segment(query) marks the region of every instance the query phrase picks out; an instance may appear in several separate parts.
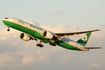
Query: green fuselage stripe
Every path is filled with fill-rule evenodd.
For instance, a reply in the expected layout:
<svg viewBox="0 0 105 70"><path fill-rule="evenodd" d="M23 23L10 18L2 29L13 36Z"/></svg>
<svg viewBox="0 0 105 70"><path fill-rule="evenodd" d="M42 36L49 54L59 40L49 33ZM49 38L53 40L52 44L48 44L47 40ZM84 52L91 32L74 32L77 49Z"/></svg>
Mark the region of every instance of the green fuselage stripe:
<svg viewBox="0 0 105 70"><path fill-rule="evenodd" d="M45 40L48 38L46 38L41 35L36 31L26 27L13 22L5 21L4 21L6 25L13 28L18 30L29 34L33 36L34 37Z"/></svg>
<svg viewBox="0 0 105 70"><path fill-rule="evenodd" d="M51 43L53 42L44 37L36 31L30 28L28 28L22 25L20 25L16 23L8 21L3 20L4 23L8 26L18 30L29 34L36 38L43 40L42 41L42 42L47 43ZM77 47L75 47L72 45L62 41L58 41L54 42L54 43L64 48L72 50L76 50L80 51L81 49Z"/></svg>

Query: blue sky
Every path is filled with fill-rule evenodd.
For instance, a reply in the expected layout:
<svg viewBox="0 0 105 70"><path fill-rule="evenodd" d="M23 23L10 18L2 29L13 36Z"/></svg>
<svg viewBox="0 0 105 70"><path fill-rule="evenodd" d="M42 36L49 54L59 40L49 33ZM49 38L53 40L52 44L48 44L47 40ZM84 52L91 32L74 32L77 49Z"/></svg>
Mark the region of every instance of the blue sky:
<svg viewBox="0 0 105 70"><path fill-rule="evenodd" d="M5 27L3 23L4 22L0 21L0 70L30 70L28 69L35 70L78 70L76 69L85 70L104 70L105 68L105 54L104 56L105 50L105 4L105 0L0 0L0 18L1 20L5 17L14 17L19 18L25 20L29 20L34 22L40 24L38 24L39 26L49 30L49 31L56 32L65 32L80 31L94 29L99 28L102 30L97 32L92 33L91 37L90 37L89 41L86 46L102 47L102 49L91 50L88 52L81 52L69 50L63 48L58 46L54 47L50 46L47 44L43 44L44 46L44 48L35 47L38 42L34 41L30 41L28 42L24 41L19 38L21 32L11 29L10 33L6 31L6 25ZM73 37L73 39L77 40L78 37L78 40L81 36L77 37Z"/></svg>
<svg viewBox="0 0 105 70"><path fill-rule="evenodd" d="M88 27L90 26L99 28L102 27L103 24L105 24L105 8L104 10L105 4L104 5L105 1L105 0L1 0L0 3L0 19L1 19L7 16L12 17L14 17L19 18L25 20L23 19L28 19L28 20L42 24L53 25L57 25L61 24L70 25L68 26L76 25L80 27ZM4 26L1 20L0 22L1 24L0 28L3 28Z"/></svg>

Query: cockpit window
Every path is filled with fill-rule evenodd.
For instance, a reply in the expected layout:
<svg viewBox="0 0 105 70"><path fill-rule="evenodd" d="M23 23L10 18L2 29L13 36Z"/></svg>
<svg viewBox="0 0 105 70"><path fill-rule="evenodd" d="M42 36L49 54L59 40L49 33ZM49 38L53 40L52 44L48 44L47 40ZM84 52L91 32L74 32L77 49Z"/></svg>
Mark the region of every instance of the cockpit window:
<svg viewBox="0 0 105 70"><path fill-rule="evenodd" d="M6 17L5 17L5 19L10 19Z"/></svg>

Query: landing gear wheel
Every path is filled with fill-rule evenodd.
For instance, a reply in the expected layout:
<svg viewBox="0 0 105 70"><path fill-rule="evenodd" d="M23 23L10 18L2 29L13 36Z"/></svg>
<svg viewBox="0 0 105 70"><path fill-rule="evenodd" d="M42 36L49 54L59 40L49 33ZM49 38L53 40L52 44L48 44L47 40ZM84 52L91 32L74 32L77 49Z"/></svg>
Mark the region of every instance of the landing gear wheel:
<svg viewBox="0 0 105 70"><path fill-rule="evenodd" d="M7 30L8 31L10 31L9 26Z"/></svg>
<svg viewBox="0 0 105 70"><path fill-rule="evenodd" d="M53 43L49 43L49 45L55 46L57 45Z"/></svg>
<svg viewBox="0 0 105 70"><path fill-rule="evenodd" d="M43 45L41 44L36 44L36 46L43 47Z"/></svg>
<svg viewBox="0 0 105 70"><path fill-rule="evenodd" d="M52 43L49 43L49 45L52 45Z"/></svg>
<svg viewBox="0 0 105 70"><path fill-rule="evenodd" d="M43 45L40 45L40 47L43 47Z"/></svg>
<svg viewBox="0 0 105 70"><path fill-rule="evenodd" d="M10 31L10 29L7 29L7 31Z"/></svg>
<svg viewBox="0 0 105 70"><path fill-rule="evenodd" d="M55 46L57 45L53 43L53 46Z"/></svg>

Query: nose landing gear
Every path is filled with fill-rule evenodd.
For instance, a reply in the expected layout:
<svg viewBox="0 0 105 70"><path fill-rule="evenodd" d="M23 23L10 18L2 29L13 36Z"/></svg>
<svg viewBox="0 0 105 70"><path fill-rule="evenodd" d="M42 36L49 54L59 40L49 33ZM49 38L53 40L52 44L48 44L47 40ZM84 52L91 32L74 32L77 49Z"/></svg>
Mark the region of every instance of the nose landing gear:
<svg viewBox="0 0 105 70"><path fill-rule="evenodd" d="M10 28L8 27L7 31L10 31Z"/></svg>

